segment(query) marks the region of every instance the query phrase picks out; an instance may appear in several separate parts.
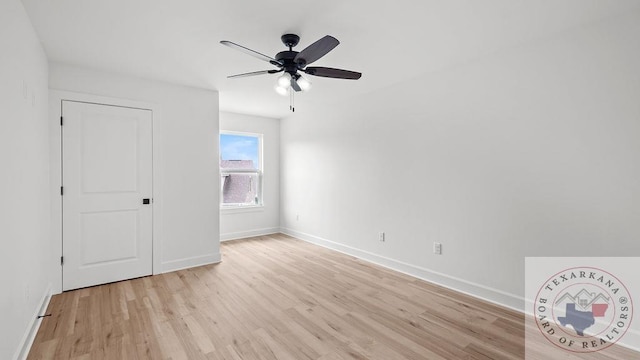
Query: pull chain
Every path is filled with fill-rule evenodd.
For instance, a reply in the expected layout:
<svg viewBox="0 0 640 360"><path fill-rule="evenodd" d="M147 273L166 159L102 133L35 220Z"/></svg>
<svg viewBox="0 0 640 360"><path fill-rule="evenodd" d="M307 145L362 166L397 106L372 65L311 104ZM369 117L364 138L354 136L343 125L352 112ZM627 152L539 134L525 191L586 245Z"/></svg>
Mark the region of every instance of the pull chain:
<svg viewBox="0 0 640 360"><path fill-rule="evenodd" d="M293 112L295 112L294 93L293 89L290 89L290 110Z"/></svg>

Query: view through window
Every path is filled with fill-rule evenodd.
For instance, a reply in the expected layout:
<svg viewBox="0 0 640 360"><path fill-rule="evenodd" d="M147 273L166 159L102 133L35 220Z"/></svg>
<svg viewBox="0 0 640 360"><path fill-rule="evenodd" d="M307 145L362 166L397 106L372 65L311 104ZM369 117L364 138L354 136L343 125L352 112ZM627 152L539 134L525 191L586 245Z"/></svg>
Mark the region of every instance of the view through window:
<svg viewBox="0 0 640 360"><path fill-rule="evenodd" d="M262 135L258 134L238 133L221 131L220 136L220 162L221 184L221 206L224 208L256 206L262 205L262 153Z"/></svg>

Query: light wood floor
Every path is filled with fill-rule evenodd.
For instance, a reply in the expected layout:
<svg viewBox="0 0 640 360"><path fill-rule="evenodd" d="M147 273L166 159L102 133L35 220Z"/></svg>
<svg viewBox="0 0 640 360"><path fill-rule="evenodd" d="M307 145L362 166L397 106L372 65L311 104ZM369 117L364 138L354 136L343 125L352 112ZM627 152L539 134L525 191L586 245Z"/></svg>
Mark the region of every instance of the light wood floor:
<svg viewBox="0 0 640 360"><path fill-rule="evenodd" d="M325 249L282 235L275 235L222 243L223 263L67 292L53 297L48 309L52 316L44 319L28 359L311 359L328 360L353 359L524 359L524 319L521 314ZM592 359L637 359L637 354L618 348Z"/></svg>

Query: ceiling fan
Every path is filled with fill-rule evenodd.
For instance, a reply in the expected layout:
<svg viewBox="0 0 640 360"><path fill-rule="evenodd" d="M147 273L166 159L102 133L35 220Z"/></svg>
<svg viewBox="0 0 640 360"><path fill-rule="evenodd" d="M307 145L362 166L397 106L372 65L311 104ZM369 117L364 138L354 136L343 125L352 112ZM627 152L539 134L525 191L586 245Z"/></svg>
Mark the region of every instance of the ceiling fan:
<svg viewBox="0 0 640 360"><path fill-rule="evenodd" d="M227 78L237 78L267 74L283 73L277 80L275 88L276 92L282 95L286 95L289 93L293 96L293 92L288 92L291 89L296 92L309 90L311 86L311 82L300 74L300 71L308 75L331 78L356 80L360 78L362 74L358 72L340 69L324 67L313 67L308 65L318 60L336 47L340 43L337 39L329 35L323 37L299 52L292 50L299 43L300 37L294 34L286 34L281 36L281 40L290 50L278 52L274 58L232 42L224 40L220 42L222 44L267 62L277 67L277 69L257 71L229 76Z"/></svg>

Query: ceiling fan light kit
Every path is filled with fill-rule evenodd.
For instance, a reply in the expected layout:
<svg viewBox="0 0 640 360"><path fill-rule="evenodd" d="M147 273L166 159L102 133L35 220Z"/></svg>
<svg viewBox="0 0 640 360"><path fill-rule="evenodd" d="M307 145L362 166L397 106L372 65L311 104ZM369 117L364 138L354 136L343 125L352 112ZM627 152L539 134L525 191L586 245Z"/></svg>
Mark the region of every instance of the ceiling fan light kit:
<svg viewBox="0 0 640 360"><path fill-rule="evenodd" d="M298 74L296 77L292 77L289 73L285 73L278 78L275 87L276 92L281 95L286 96L290 88L292 88L296 91L301 91L305 92L310 90L311 86L311 82L309 80ZM297 90L298 87L301 90Z"/></svg>
<svg viewBox="0 0 640 360"><path fill-rule="evenodd" d="M309 80L302 76L300 76L296 81L298 85L302 90L304 92L309 91L310 89L312 84L311 83Z"/></svg>
<svg viewBox="0 0 640 360"><path fill-rule="evenodd" d="M279 95L286 96L288 95L288 88L282 87L277 84L275 86L274 84L274 89Z"/></svg>
<svg viewBox="0 0 640 360"><path fill-rule="evenodd" d="M309 91L311 87L311 82L306 78L302 76L299 72L303 72L308 75L332 78L356 80L361 77L361 73L347 70L323 67L308 67L308 65L318 60L332 50L339 44L338 40L328 34L299 52L292 50L300 41L299 36L294 34L286 34L281 36L281 42L290 49L285 51L280 52L273 58L258 52L232 42L224 40L220 43L267 62L277 67L277 69L258 71L228 76L228 78L236 78L267 74L284 73L278 77L274 88L277 93L284 96L290 95L291 102L290 109L295 112L293 104L293 96L295 92L304 91Z"/></svg>
<svg viewBox="0 0 640 360"><path fill-rule="evenodd" d="M289 73L285 73L278 77L277 84L280 87L286 89L288 89L291 85L292 78L290 74Z"/></svg>

